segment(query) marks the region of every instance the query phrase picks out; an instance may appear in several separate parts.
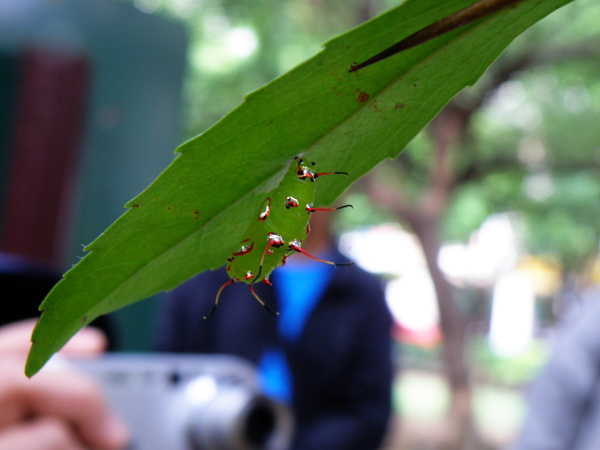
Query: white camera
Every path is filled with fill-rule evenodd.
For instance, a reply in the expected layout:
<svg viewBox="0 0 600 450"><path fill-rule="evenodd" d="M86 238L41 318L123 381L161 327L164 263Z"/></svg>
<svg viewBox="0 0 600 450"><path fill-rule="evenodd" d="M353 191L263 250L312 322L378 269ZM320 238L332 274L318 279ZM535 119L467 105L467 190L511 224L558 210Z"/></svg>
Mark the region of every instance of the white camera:
<svg viewBox="0 0 600 450"><path fill-rule="evenodd" d="M288 408L260 391L255 368L243 359L226 355L122 354L124 353L106 354L98 359L79 359L70 361L77 367L97 379L104 388L111 405L129 425L132 435L131 450L283 450L289 447L293 427L291 414Z"/></svg>

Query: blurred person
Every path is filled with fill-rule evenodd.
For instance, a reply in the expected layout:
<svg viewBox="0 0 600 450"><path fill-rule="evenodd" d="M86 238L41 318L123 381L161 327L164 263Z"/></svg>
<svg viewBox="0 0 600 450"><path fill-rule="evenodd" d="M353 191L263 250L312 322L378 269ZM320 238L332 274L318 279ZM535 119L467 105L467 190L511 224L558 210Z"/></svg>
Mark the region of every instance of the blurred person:
<svg viewBox="0 0 600 450"><path fill-rule="evenodd" d="M30 345L30 337L35 320L24 320L0 327L0 450L65 450L90 448L107 449L125 448L129 436L124 425L110 410L99 386L88 376L65 367L48 367L31 379L27 379L23 373L26 358ZM83 330L70 341L61 353L73 356L92 356L103 352L106 346L106 339L101 331L90 327Z"/></svg>
<svg viewBox="0 0 600 450"><path fill-rule="evenodd" d="M528 397L528 412L521 431L512 449L517 450L589 450L600 448L600 292L583 303L581 309L569 318L559 332L554 349L548 362L531 386Z"/></svg>
<svg viewBox="0 0 600 450"><path fill-rule="evenodd" d="M212 309L217 291L228 278L225 270L203 273L171 292L164 306L159 333L159 351L197 353L224 353L243 357L257 364L266 393L291 404L295 420L295 434L292 445L294 450L366 450L379 448L385 435L391 412L391 390L393 371L391 356L391 320L379 279L355 266L337 268L296 254L270 275L273 287L254 286L259 296L273 309L281 313L277 318L269 314L252 298L245 283L235 283L223 290L215 315L208 320L202 320ZM311 233L303 247L310 253L325 260L340 262L347 260L335 248L329 229L330 213L314 213L311 220Z"/></svg>

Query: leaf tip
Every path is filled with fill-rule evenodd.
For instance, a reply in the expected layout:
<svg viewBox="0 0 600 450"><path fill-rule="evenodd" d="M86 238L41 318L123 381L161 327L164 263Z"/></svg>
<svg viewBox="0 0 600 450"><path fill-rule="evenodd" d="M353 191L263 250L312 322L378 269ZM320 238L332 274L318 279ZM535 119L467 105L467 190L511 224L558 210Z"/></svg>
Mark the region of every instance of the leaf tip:
<svg viewBox="0 0 600 450"><path fill-rule="evenodd" d="M49 358L45 358L39 354L36 350L35 342L33 342L25 365L25 375L30 378L37 374L46 363Z"/></svg>

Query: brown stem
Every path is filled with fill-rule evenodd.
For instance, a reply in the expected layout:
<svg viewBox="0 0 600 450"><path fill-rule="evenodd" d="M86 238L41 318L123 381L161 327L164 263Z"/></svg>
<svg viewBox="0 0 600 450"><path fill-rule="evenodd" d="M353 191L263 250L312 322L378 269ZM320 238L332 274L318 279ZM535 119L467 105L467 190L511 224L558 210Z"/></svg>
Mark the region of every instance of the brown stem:
<svg viewBox="0 0 600 450"><path fill-rule="evenodd" d="M359 64L353 64L349 72L350 73L373 64L401 52L409 49L454 30L513 5L523 0L481 0L428 26L405 38L397 43Z"/></svg>

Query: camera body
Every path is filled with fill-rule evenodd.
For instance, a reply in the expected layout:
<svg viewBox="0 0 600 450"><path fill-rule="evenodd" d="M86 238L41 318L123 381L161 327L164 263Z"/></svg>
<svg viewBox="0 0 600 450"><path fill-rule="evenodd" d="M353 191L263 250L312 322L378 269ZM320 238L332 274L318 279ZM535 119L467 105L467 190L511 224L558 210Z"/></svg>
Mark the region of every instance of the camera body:
<svg viewBox="0 0 600 450"><path fill-rule="evenodd" d="M70 360L73 365L98 380L103 387L111 405L129 425L132 435L131 450L283 450L289 447L293 426L291 413L287 407L264 394L259 390L256 368L243 359L227 355L135 354L113 353L94 359L82 359Z"/></svg>

